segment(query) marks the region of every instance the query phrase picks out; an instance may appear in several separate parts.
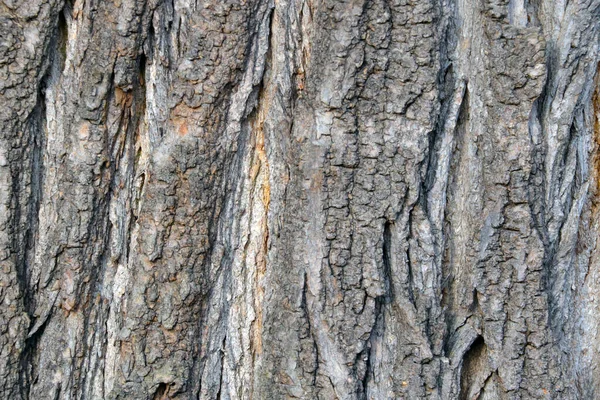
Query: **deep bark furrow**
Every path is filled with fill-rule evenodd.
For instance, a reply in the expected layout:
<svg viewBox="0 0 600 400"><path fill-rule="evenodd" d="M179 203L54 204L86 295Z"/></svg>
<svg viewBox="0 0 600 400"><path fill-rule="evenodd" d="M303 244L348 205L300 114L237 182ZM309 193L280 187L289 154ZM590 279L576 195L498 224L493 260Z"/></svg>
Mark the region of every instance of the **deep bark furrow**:
<svg viewBox="0 0 600 400"><path fill-rule="evenodd" d="M6 0L0 4L0 393L2 399L261 399L274 398L357 399L420 398L441 399L594 398L599 390L600 306L598 182L600 134L600 1L452 0L164 0L76 1Z"/></svg>

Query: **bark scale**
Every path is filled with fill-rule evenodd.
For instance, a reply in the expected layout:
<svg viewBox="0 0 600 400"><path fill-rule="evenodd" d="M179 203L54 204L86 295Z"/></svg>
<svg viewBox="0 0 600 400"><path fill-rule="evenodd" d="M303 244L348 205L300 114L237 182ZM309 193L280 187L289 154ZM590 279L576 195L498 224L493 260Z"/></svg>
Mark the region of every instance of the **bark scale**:
<svg viewBox="0 0 600 400"><path fill-rule="evenodd" d="M486 0L478 2L459 0L2 0L0 14L0 398L13 399L393 399L592 399L600 395L600 216L599 200L600 92L599 64L600 0Z"/></svg>

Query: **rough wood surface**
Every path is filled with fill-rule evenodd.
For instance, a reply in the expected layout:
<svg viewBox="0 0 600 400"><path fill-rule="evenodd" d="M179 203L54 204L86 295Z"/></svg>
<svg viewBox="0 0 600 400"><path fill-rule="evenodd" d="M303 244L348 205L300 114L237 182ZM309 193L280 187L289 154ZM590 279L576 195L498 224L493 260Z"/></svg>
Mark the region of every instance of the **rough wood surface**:
<svg viewBox="0 0 600 400"><path fill-rule="evenodd" d="M0 0L0 399L105 399L595 399L600 397L600 56L600 0Z"/></svg>

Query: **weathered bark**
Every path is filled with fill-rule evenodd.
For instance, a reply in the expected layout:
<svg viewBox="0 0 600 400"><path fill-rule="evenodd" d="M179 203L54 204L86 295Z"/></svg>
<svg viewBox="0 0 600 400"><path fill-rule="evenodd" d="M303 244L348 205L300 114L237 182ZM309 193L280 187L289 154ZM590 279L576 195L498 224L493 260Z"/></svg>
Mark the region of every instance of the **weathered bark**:
<svg viewBox="0 0 600 400"><path fill-rule="evenodd" d="M2 0L0 12L0 399L393 399L593 399L600 395L600 89L599 66L600 0L112 0Z"/></svg>

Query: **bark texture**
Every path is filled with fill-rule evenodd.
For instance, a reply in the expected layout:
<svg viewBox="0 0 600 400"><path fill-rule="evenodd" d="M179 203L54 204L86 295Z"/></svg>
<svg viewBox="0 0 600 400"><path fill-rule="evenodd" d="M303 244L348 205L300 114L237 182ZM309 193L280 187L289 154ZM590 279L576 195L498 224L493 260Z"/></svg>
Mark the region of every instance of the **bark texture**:
<svg viewBox="0 0 600 400"><path fill-rule="evenodd" d="M600 398L600 87L599 68L600 0L1 0L0 5L0 393L2 399L579 399Z"/></svg>

